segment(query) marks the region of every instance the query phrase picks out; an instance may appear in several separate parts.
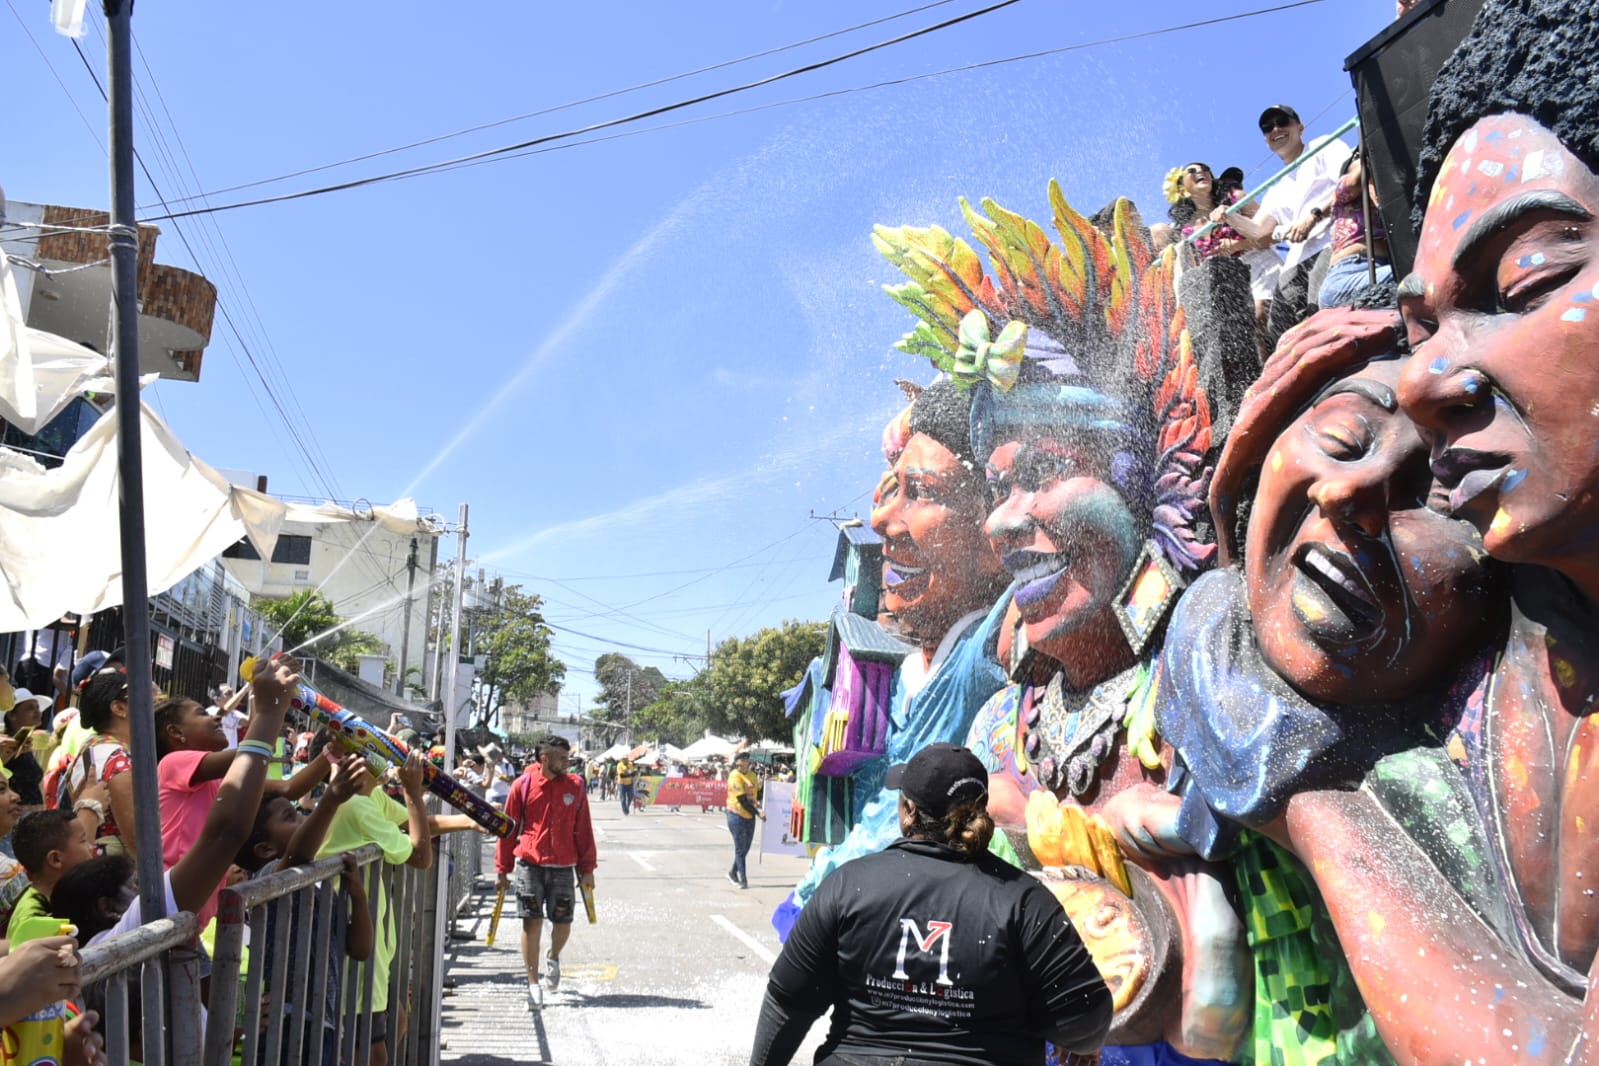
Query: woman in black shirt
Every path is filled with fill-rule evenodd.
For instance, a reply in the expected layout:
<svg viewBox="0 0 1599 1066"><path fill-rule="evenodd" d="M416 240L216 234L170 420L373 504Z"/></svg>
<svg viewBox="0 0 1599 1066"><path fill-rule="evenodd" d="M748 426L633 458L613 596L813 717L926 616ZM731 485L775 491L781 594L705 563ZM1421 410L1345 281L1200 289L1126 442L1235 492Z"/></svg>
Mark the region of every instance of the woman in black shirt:
<svg viewBox="0 0 1599 1066"><path fill-rule="evenodd" d="M921 1063L1034 1066L1043 1061L1045 1040L1068 1052L1089 1053L1099 1048L1110 1026L1112 1007L1109 990L1057 899L1036 879L987 853L994 826L986 811L988 771L970 750L937 743L889 770L885 785L902 790L898 809L903 837L880 853L847 862L827 878L802 913L771 972L750 1066L782 1066L790 1061L813 1020L832 1007L830 1034L816 1055L817 1066L914 1066Z"/></svg>

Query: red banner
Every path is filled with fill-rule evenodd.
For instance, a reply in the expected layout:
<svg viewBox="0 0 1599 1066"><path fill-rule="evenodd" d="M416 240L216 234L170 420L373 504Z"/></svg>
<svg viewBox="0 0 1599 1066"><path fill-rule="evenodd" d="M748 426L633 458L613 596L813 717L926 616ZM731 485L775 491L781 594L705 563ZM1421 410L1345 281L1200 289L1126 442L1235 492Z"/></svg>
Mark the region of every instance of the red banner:
<svg viewBox="0 0 1599 1066"><path fill-rule="evenodd" d="M650 805L658 807L674 807L707 806L721 808L725 806L727 794L727 782L711 778L669 777L662 780L650 800Z"/></svg>

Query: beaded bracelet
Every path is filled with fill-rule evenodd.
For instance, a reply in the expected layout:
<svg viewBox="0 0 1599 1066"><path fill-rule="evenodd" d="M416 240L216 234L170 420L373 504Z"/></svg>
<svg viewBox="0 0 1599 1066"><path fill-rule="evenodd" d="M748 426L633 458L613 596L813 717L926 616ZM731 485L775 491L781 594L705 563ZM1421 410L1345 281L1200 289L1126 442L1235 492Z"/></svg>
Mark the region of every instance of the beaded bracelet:
<svg viewBox="0 0 1599 1066"><path fill-rule="evenodd" d="M275 754L271 746L262 741L256 740L245 740L238 743L236 750L242 754L258 755L267 759L273 758Z"/></svg>

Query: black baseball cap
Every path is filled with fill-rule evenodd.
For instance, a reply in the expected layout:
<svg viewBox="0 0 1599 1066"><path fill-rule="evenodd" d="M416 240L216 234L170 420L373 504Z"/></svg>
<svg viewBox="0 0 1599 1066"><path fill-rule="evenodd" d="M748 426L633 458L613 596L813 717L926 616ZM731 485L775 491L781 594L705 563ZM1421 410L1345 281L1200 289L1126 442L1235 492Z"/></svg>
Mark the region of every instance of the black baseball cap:
<svg viewBox="0 0 1599 1066"><path fill-rule="evenodd" d="M980 760L967 748L941 742L922 748L908 762L891 766L885 776L885 787L898 789L922 810L934 816L941 816L958 803L987 798L988 789L988 771Z"/></svg>
<svg viewBox="0 0 1599 1066"><path fill-rule="evenodd" d="M1293 107L1285 104L1274 104L1263 110L1257 122L1264 129L1268 118L1280 115L1286 117L1293 123L1302 124L1299 114Z"/></svg>

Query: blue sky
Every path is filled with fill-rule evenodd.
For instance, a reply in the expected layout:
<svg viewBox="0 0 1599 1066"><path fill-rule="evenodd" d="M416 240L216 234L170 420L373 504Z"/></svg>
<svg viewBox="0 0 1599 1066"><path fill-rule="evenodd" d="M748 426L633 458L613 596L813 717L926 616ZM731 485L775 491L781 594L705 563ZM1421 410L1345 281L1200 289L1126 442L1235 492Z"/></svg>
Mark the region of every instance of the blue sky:
<svg viewBox="0 0 1599 1066"><path fill-rule="evenodd" d="M930 368L890 348L911 322L879 287L900 280L867 240L873 223L961 226L956 197L987 197L1039 218L1051 176L1084 213L1125 194L1158 220L1165 169L1195 159L1263 178L1274 168L1254 120L1267 103L1295 105L1315 135L1354 114L1343 58L1392 18L1392 0L1331 0L1229 23L929 77L919 75L1270 7L1267 0L1114 4L1022 0L971 21L751 91L606 132L609 139L331 194L163 224L157 258L211 276L245 340L236 342L219 315L199 384L159 383L155 403L191 450L216 466L267 473L276 492L326 497L247 365L254 355L340 496L384 502L405 494L453 518L461 500L472 504L471 557L545 599L569 677L564 711L593 699L592 660L611 649L685 677L707 645L791 618L825 618L839 590L826 582L835 531L811 514L865 514L881 467L880 429L900 404L894 378L928 379ZM282 182L212 197L214 205L431 163L636 113L836 56L987 6L974 0L918 6L915 0L631 2L556 5L138 4L133 18L142 117L135 141L167 199L268 178L639 85L884 18L884 23L715 71ZM104 106L70 41L53 33L40 0L8 0L0 19L0 65L11 88L0 182L12 199L100 207L107 203ZM103 73L105 37L94 12L82 53ZM163 213L141 174L142 215Z"/></svg>

